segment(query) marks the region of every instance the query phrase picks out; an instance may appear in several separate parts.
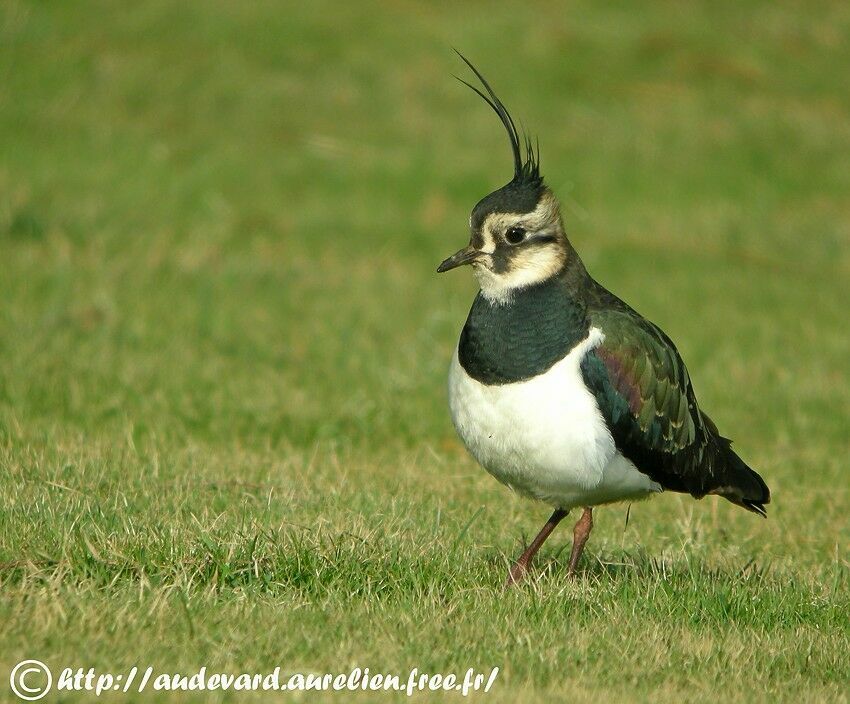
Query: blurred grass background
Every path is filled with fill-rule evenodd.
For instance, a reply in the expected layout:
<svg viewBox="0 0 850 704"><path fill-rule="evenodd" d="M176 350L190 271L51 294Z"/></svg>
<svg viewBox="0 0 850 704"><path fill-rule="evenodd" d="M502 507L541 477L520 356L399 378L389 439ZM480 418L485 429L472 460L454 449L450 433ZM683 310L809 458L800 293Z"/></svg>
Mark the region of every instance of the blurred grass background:
<svg viewBox="0 0 850 704"><path fill-rule="evenodd" d="M846 319L850 263L850 5L837 2L482 3L34 2L7 0L0 7L0 630L3 670L25 657L111 670L150 663L167 670L284 668L319 671L502 668L493 701L633 699L848 700L850 487L850 340ZM452 45L476 62L516 117L540 138L543 173L562 201L570 236L595 277L668 331L685 357L703 406L774 490L766 523L722 502L667 495L645 504L600 510L581 579L568 583L562 565L570 530L561 530L544 551L538 583L504 596L498 589L508 562L545 519L548 510L509 495L466 456L450 425L445 398L446 367L476 286L467 272L437 278L435 264L467 241L467 213L478 199L510 178L510 158L502 128L484 104L450 76L463 71Z"/></svg>

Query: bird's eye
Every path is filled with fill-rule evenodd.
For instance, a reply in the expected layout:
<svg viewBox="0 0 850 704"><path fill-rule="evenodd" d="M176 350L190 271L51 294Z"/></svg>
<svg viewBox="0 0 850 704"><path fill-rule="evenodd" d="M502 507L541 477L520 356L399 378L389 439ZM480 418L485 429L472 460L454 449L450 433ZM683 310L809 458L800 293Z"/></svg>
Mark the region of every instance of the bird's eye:
<svg viewBox="0 0 850 704"><path fill-rule="evenodd" d="M508 229L505 236L508 243L513 244L517 244L521 242L525 236L526 232L524 228L516 226L518 227L512 227Z"/></svg>

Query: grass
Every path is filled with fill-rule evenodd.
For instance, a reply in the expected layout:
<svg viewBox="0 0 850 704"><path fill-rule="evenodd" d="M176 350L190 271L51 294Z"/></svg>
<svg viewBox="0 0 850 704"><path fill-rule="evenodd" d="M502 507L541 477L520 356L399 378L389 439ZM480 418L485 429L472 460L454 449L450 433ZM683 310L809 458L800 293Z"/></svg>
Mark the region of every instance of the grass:
<svg viewBox="0 0 850 704"><path fill-rule="evenodd" d="M845 3L570 4L400 3L368 7L329 2L282 8L274 3L28 3L11 0L0 13L0 672L26 657L113 672L151 664L164 671L345 671L355 666L390 672L502 668L491 701L846 701L850 674L850 484L850 360L846 315L850 252L850 100L841 66L850 64L850 11ZM455 45L477 62L516 115L540 135L544 174L561 198L572 239L595 276L666 329L682 350L703 406L774 490L767 522L720 501L668 495L630 507L600 509L579 579L565 579L566 527L547 544L533 582L508 594L499 589L509 561L546 518L548 510L508 494L466 456L447 418L444 384L449 357L475 289L466 272L437 278L435 264L464 243L466 217L477 199L509 178L510 160L501 128L483 104L449 77L462 68L448 47Z"/></svg>

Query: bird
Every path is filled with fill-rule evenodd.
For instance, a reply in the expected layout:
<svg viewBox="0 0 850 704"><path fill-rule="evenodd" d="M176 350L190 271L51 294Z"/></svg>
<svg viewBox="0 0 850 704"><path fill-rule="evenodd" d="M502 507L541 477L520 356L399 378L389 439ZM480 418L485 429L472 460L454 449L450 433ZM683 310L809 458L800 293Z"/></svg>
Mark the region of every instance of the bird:
<svg viewBox="0 0 850 704"><path fill-rule="evenodd" d="M559 202L541 174L539 142L519 132L512 117L478 69L457 51L482 87L455 76L488 104L508 133L515 171L509 183L483 197L470 212L470 243L440 263L438 274L470 264L479 287L463 327L448 372L448 399L453 425L468 451L487 472L520 495L551 505L553 514L509 570L506 587L527 579L535 553L571 510L583 509L574 529L567 575L574 576L593 525L593 507L642 499L667 490L698 498L714 494L765 518L771 492L764 480L739 457L708 415L699 406L688 370L670 336L592 278L566 233Z"/></svg>

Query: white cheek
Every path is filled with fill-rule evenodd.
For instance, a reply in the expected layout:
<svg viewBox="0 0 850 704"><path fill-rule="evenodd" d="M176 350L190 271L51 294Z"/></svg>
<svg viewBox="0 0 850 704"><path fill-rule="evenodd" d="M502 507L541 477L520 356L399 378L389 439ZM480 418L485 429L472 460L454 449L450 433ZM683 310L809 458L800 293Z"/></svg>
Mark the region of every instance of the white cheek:
<svg viewBox="0 0 850 704"><path fill-rule="evenodd" d="M515 291L541 282L556 274L563 265L565 260L562 252L553 249L524 254L519 252L514 258L508 271L501 273L495 273L482 262L474 268L474 273L477 279L483 295L493 302L504 303L510 301Z"/></svg>

